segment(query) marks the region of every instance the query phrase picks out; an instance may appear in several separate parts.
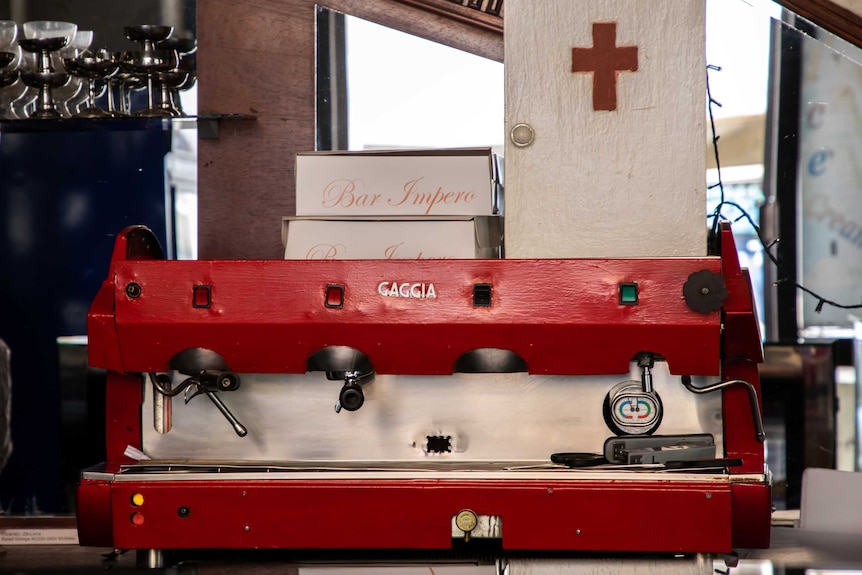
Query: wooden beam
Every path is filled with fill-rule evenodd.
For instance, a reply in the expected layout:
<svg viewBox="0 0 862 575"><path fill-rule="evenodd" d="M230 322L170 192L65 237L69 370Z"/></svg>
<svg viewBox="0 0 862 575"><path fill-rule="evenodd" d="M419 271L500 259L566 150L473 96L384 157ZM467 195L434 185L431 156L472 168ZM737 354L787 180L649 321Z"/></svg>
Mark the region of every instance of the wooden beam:
<svg viewBox="0 0 862 575"><path fill-rule="evenodd" d="M830 0L776 0L779 4L828 31L857 46L862 47L862 16Z"/></svg>

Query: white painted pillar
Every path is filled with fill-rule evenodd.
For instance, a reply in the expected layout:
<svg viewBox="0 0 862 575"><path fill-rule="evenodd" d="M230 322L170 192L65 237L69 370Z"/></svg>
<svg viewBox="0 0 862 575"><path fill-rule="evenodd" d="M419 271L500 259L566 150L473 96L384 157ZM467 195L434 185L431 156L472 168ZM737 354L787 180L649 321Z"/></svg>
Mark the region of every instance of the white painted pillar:
<svg viewBox="0 0 862 575"><path fill-rule="evenodd" d="M506 132L505 171L506 258L682 256L701 256L706 253L705 126L706 92L704 0L506 0L505 17Z"/></svg>

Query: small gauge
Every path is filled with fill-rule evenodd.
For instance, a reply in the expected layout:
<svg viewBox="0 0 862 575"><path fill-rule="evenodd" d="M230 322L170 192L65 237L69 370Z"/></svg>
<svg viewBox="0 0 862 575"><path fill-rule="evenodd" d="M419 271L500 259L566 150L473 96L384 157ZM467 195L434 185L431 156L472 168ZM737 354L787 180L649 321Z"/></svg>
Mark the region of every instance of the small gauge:
<svg viewBox="0 0 862 575"><path fill-rule="evenodd" d="M620 383L613 387L606 397L603 406L603 414L606 423L611 430L618 435L638 435L651 434L659 427L663 415L661 399L655 391L647 393L643 391L642 382L634 380L628 380Z"/></svg>
<svg viewBox="0 0 862 575"><path fill-rule="evenodd" d="M472 510L466 509L458 513L455 519L455 523L458 528L466 534L468 534L474 530L478 523L478 517Z"/></svg>

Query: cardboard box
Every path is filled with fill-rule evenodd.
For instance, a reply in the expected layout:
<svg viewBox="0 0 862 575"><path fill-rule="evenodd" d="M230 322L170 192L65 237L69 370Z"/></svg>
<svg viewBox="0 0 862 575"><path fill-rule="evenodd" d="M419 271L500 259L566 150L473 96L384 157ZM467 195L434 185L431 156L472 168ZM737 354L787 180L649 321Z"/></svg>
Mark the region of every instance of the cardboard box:
<svg viewBox="0 0 862 575"><path fill-rule="evenodd" d="M365 219L359 220L354 218L326 219L291 217L283 218L282 239L285 248L285 259L455 259L500 258L502 249L502 218L495 216L464 218Z"/></svg>
<svg viewBox="0 0 862 575"><path fill-rule="evenodd" d="M346 152L342 151L298 153L296 157L296 215L322 217L344 216L361 217L444 216L485 216L502 214L500 163L489 147L459 149Z"/></svg>

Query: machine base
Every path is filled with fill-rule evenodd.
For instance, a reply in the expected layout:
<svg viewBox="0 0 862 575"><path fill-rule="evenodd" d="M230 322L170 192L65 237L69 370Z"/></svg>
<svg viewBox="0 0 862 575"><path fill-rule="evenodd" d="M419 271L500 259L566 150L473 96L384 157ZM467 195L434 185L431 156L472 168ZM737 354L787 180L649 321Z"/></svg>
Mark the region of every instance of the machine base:
<svg viewBox="0 0 862 575"><path fill-rule="evenodd" d="M504 550L677 553L729 553L735 547L769 546L769 506L751 505L752 500L769 499L770 489L766 476L619 470L372 470L362 471L337 469L245 471L235 466L222 468L198 463L193 467L131 466L116 473L85 471L79 490L79 507L89 511L78 519L81 544L127 549L258 548L289 549L447 549L484 538L497 538Z"/></svg>

